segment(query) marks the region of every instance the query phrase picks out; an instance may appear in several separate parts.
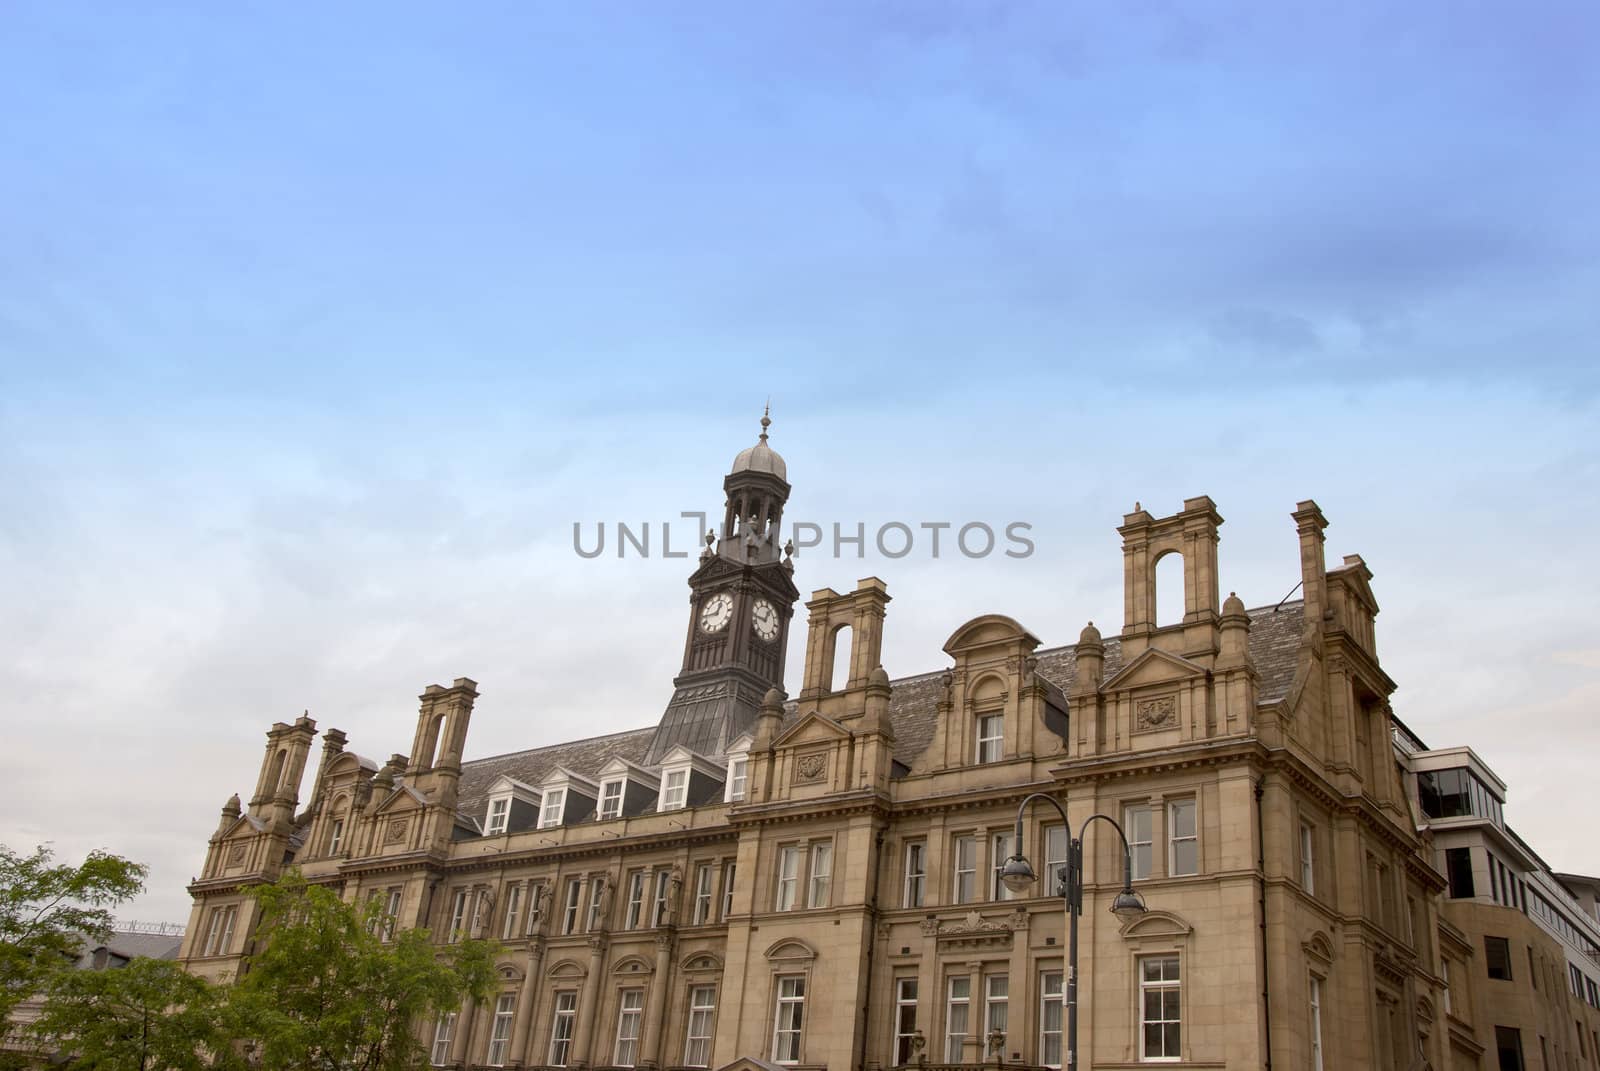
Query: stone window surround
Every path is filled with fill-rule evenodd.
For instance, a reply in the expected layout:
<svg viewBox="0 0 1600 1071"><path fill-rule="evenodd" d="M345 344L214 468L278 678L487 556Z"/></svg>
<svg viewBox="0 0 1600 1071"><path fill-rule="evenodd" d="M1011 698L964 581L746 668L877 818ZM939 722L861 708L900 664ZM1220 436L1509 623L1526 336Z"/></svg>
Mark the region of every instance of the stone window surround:
<svg viewBox="0 0 1600 1071"><path fill-rule="evenodd" d="M768 901L774 913L809 910L822 910L832 905L832 883L837 874L837 847L834 834L774 843L770 867L772 875ZM812 870L816 847L824 844L829 847L829 870L830 892L827 904L811 905L810 900L812 889ZM782 878L782 858L785 849L795 849L798 856L794 890L794 901L788 908L778 907ZM723 872L725 882L728 869L725 865Z"/></svg>
<svg viewBox="0 0 1600 1071"><path fill-rule="evenodd" d="M803 978L805 1004L809 1005L814 992L813 979L815 951L798 939L787 938L781 940L767 950L766 955L769 965L769 987L765 1026L768 1056L775 1056L776 1049L780 979L787 977ZM803 1065L806 1061L807 1026L810 1016L810 1007L805 1007L802 1013L798 1063Z"/></svg>
<svg viewBox="0 0 1600 1071"><path fill-rule="evenodd" d="M1205 860L1204 813L1200 785L1134 797L1125 797L1118 801L1119 818L1125 821L1129 808L1149 806L1151 815L1151 865L1149 874L1143 878L1135 877L1135 881L1146 881L1173 878L1192 878L1205 874ZM1171 873L1172 855L1172 842L1169 836L1172 804L1193 800L1195 807L1195 827L1196 873L1176 875Z"/></svg>

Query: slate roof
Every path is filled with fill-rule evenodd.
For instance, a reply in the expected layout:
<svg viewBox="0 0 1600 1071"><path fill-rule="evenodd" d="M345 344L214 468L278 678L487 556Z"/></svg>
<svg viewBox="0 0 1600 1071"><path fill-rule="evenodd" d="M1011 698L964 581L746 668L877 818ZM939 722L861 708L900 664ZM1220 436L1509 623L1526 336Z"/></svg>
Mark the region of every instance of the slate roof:
<svg viewBox="0 0 1600 1071"><path fill-rule="evenodd" d="M85 941L75 965L78 969L93 969L96 949L104 948L112 955L125 962L137 957L164 960L176 960L183 939L182 935L139 933L116 931L105 941Z"/></svg>
<svg viewBox="0 0 1600 1071"><path fill-rule="evenodd" d="M470 812L486 804L488 787L502 774L532 786L539 786L559 765L593 780L611 759L618 757L641 766L657 729L652 727L526 750L463 763L458 792L459 810Z"/></svg>
<svg viewBox="0 0 1600 1071"><path fill-rule="evenodd" d="M604 765L617 756L642 766L657 729L650 727L462 763L458 808L468 814L485 807L488 788L502 774L536 787L559 765L593 780ZM1298 600L1247 611L1251 622L1249 651L1258 673L1258 700L1264 703L1283 700L1292 685L1304 618L1302 600ZM933 740L943 669L892 681L890 716L895 735L894 759L909 767ZM1075 673L1075 644L1036 650L1039 674L1064 692L1070 693ZM1120 638L1105 638L1104 676L1107 680L1123 666ZM796 702L786 705L785 726L799 716Z"/></svg>

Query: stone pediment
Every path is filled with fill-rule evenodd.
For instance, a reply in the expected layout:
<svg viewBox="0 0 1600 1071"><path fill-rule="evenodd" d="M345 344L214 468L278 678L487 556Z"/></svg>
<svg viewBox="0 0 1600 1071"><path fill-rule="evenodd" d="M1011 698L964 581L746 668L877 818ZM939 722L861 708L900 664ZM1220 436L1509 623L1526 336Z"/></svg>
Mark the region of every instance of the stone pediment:
<svg viewBox="0 0 1600 1071"><path fill-rule="evenodd" d="M374 761L350 751L344 751L332 760L326 769L325 778L335 778L353 774L360 775L363 771L370 775L378 771L378 764Z"/></svg>
<svg viewBox="0 0 1600 1071"><path fill-rule="evenodd" d="M849 738L849 733L840 724L813 711L802 716L773 742L773 747L794 747L818 743L835 743Z"/></svg>
<svg viewBox="0 0 1600 1071"><path fill-rule="evenodd" d="M1038 646L1040 640L1014 619L1001 614L989 614L972 619L958 628L944 644L943 650L954 658L968 652L1002 646L1011 646L1021 643L1030 651Z"/></svg>
<svg viewBox="0 0 1600 1071"><path fill-rule="evenodd" d="M227 830L223 832L220 839L225 841L239 837L248 838L266 829L266 823L248 813L242 814L231 823Z"/></svg>
<svg viewBox="0 0 1600 1071"><path fill-rule="evenodd" d="M506 775L499 775L490 785L487 791L488 795L515 794L537 797L539 793L538 789Z"/></svg>
<svg viewBox="0 0 1600 1071"><path fill-rule="evenodd" d="M817 956L816 950L806 941L796 938L785 937L776 941L766 949L765 956L768 960L789 961L814 961Z"/></svg>
<svg viewBox="0 0 1600 1071"><path fill-rule="evenodd" d="M1346 558L1344 564L1328 571L1327 575L1330 580L1343 583L1351 589L1359 600L1364 604L1369 612L1375 614L1379 612L1378 604L1370 583L1371 573L1359 556L1352 555Z"/></svg>
<svg viewBox="0 0 1600 1071"><path fill-rule="evenodd" d="M587 974L587 970L576 959L564 958L550 965L545 972L547 977L553 979L573 979L584 978Z"/></svg>
<svg viewBox="0 0 1600 1071"><path fill-rule="evenodd" d="M729 578L737 578L743 574L744 565L731 561L718 555L710 559L690 577L691 583L698 584Z"/></svg>
<svg viewBox="0 0 1600 1071"><path fill-rule="evenodd" d="M1205 676L1205 668L1184 658L1152 647L1134 659L1101 686L1101 692L1128 690L1177 682Z"/></svg>
<svg viewBox="0 0 1600 1071"><path fill-rule="evenodd" d="M597 781L604 781L612 778L625 776L637 781L654 783L658 780L655 774L636 764L619 757L613 757L595 774Z"/></svg>
<svg viewBox="0 0 1600 1071"><path fill-rule="evenodd" d="M746 1056L739 1058L723 1066L717 1071L790 1071L789 1068L759 1058Z"/></svg>
<svg viewBox="0 0 1600 1071"><path fill-rule="evenodd" d="M1192 927L1177 914L1153 908L1139 915L1121 926L1120 933L1125 938L1187 938L1192 931Z"/></svg>
<svg viewBox="0 0 1600 1071"><path fill-rule="evenodd" d="M419 809L426 806L428 802L426 797L416 790L407 785L402 785L391 792L376 808L376 813L380 815L398 815Z"/></svg>
<svg viewBox="0 0 1600 1071"><path fill-rule="evenodd" d="M722 959L713 952L705 951L695 951L684 957L679 966L679 970L694 972L712 972L722 970L724 965Z"/></svg>

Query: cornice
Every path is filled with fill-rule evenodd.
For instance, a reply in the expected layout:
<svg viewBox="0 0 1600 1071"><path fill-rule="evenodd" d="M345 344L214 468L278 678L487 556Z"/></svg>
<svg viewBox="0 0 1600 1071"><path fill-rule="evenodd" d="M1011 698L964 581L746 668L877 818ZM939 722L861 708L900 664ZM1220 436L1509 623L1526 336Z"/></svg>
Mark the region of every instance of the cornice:
<svg viewBox="0 0 1600 1071"><path fill-rule="evenodd" d="M729 815L729 831L748 825L783 824L828 817L833 818L864 814L887 819L891 817L894 807L892 800L885 794L874 790L855 790L849 792L804 799L790 799L743 805Z"/></svg>
<svg viewBox="0 0 1600 1071"><path fill-rule="evenodd" d="M1386 698L1398 688L1397 683L1387 675L1374 655L1356 642L1347 630L1341 629L1325 634L1324 664L1331 670L1335 667L1334 659L1342 658L1370 685L1377 685L1372 689Z"/></svg>
<svg viewBox="0 0 1600 1071"><path fill-rule="evenodd" d="M1239 736L1184 744L1155 751L1133 751L1075 761L1056 767L1050 771L1058 784L1070 784L1075 782L1109 780L1182 769L1213 766L1242 761L1263 763L1267 750L1257 737Z"/></svg>

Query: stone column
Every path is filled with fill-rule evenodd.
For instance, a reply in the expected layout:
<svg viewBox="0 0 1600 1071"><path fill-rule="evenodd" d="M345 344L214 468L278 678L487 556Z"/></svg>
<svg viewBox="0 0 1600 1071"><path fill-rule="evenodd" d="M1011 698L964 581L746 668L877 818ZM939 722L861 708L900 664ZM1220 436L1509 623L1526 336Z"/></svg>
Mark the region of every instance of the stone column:
<svg viewBox="0 0 1600 1071"><path fill-rule="evenodd" d="M944 1063L943 1038L935 1029L936 1023L942 1022L944 994L941 987L943 981L938 952L938 919L925 917L919 925L922 939L918 964L918 986L916 1018L916 1028L922 1032L926 1045L919 1055L924 1062Z"/></svg>
<svg viewBox="0 0 1600 1071"><path fill-rule="evenodd" d="M472 1030L474 1023L476 1003L469 997L464 1003L459 1014L456 1033L452 1041L450 1058L453 1063L466 1066Z"/></svg>
<svg viewBox="0 0 1600 1071"><path fill-rule="evenodd" d="M592 1050L595 1022L599 1015L603 991L602 978L607 940L604 935L595 935L589 939L590 953L589 966L578 1008L578 1018L575 1031L571 1064L581 1067L593 1066Z"/></svg>
<svg viewBox="0 0 1600 1071"><path fill-rule="evenodd" d="M513 1059L519 1060L525 1065L539 1062L529 1060L527 1051L537 993L542 979L542 962L545 952L543 938L535 937L530 940L527 951L525 975L518 1000L510 1052Z"/></svg>
<svg viewBox="0 0 1600 1071"><path fill-rule="evenodd" d="M661 1066L665 1063L660 1056L662 1033L666 1010L671 998L672 955L675 945L675 932L669 928L657 934L654 973L651 989L651 1002L643 1030L640 1049L640 1063Z"/></svg>

